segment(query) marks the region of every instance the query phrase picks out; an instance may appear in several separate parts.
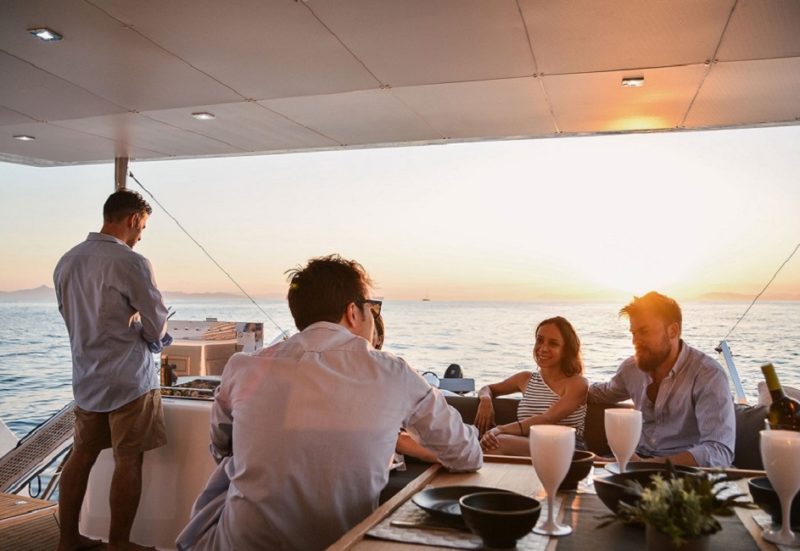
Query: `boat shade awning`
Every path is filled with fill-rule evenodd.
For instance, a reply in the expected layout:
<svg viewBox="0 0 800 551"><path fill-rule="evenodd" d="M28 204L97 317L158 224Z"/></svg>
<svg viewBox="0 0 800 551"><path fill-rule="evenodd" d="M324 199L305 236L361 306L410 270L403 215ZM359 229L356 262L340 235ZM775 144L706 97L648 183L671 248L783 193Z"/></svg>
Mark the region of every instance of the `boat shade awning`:
<svg viewBox="0 0 800 551"><path fill-rule="evenodd" d="M462 141L797 124L800 117L800 2L793 0L405 0L396 2L368 0L172 0L168 2L115 0L6 0L0 4L0 160L43 166L111 161L116 156L140 160L236 155ZM30 32L45 27L63 37L45 42Z"/></svg>

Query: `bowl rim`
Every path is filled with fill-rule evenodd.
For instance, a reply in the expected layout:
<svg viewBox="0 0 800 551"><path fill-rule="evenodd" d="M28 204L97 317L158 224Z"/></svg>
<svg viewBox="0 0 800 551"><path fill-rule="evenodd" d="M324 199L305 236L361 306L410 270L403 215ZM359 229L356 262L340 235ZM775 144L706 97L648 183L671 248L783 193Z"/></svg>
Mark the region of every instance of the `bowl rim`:
<svg viewBox="0 0 800 551"><path fill-rule="evenodd" d="M540 501L534 498L513 492L491 491L485 492L476 492L462 496L459 500L459 504L463 509L467 509L472 511L486 514L506 516L516 516L524 514L529 514L541 510L542 505ZM474 505L465 504L465 500L477 495L511 495L520 497L534 502L530 508L518 509L511 511L501 511L473 506Z"/></svg>
<svg viewBox="0 0 800 551"><path fill-rule="evenodd" d="M768 491L772 492L777 494L767 476L757 476L755 477L748 478L748 486L753 486L761 490ZM762 484L765 482L769 485L767 486Z"/></svg>
<svg viewBox="0 0 800 551"><path fill-rule="evenodd" d="M575 450L573 454L573 458L571 461L572 463L576 462L580 462L590 460L594 460L597 456L595 453L588 450ZM584 457L575 458L575 454L589 454Z"/></svg>

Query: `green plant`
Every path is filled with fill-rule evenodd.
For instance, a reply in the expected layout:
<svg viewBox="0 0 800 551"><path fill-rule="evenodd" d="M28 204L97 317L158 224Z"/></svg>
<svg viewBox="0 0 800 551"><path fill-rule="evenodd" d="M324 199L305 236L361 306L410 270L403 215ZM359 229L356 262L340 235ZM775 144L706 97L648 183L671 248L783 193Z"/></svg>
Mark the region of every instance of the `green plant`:
<svg viewBox="0 0 800 551"><path fill-rule="evenodd" d="M615 521L649 524L670 538L677 548L688 540L712 534L722 529L715 516L729 516L734 514L733 507L753 508L753 503L738 501L745 494L734 494L720 498L720 494L726 490L727 477L708 473L688 474L677 475L670 463L666 472L654 474L647 486L643 487L638 481L626 481L628 492L639 497L635 504L621 503L616 515L605 516L608 520L599 526L604 526Z"/></svg>

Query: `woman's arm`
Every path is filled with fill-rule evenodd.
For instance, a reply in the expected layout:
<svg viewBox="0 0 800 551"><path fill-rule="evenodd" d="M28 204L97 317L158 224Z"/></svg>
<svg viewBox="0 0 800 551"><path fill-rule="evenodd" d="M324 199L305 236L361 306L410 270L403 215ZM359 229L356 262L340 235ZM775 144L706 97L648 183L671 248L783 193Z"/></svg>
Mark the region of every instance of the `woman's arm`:
<svg viewBox="0 0 800 551"><path fill-rule="evenodd" d="M494 411L492 401L494 397L502 396L518 392L523 392L531 375L529 371L522 371L517 373L498 383L482 387L478 392L479 403L474 422L479 432L479 437L484 435L487 431L495 425Z"/></svg>
<svg viewBox="0 0 800 551"><path fill-rule="evenodd" d="M530 426L538 424L554 424L568 416L585 402L588 389L588 382L584 377L576 376L567 379L565 393L549 408L544 413L530 417L524 420L497 426L491 429L484 434L480 442L482 449L485 453L497 452L501 448L500 435L504 434L516 436L526 437L529 431Z"/></svg>

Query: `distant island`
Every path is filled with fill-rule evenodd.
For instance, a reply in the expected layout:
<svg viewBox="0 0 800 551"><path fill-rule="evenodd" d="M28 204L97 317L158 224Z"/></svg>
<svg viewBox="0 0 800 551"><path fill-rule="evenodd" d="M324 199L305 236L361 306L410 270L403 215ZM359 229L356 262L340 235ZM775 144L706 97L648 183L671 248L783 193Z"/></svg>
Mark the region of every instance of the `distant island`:
<svg viewBox="0 0 800 551"><path fill-rule="evenodd" d="M244 301L249 300L240 293L215 292L190 293L178 291L163 291L166 302L207 302L230 301ZM10 291L0 291L0 302L56 302L54 288L44 285L35 288ZM627 300L627 294L616 297L597 294L588 294L583 296L575 295L556 295L523 301L524 302L549 301L553 300L575 302L587 301L596 302ZM752 300L754 295L726 292L710 292L683 299L690 301L727 302L748 302ZM800 301L800 293L780 292L768 292L759 299L763 301ZM284 296L277 294L255 296L256 299L265 301L284 300ZM430 301L429 297L425 296L422 301Z"/></svg>
<svg viewBox="0 0 800 551"><path fill-rule="evenodd" d="M712 292L699 295L693 300L704 301L752 301L754 296L739 293L721 292ZM766 293L759 300L776 301L800 301L800 293L786 293L776 292L774 293Z"/></svg>

